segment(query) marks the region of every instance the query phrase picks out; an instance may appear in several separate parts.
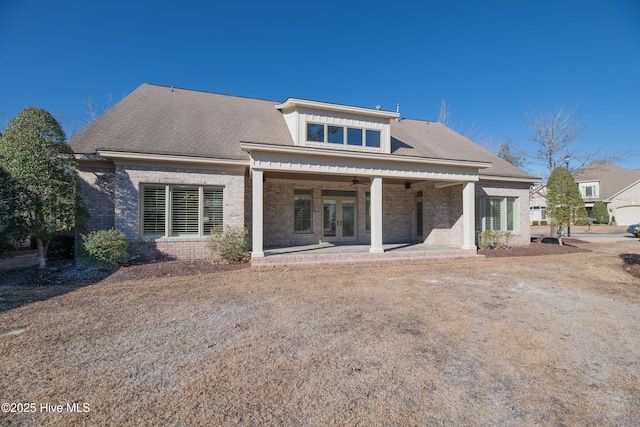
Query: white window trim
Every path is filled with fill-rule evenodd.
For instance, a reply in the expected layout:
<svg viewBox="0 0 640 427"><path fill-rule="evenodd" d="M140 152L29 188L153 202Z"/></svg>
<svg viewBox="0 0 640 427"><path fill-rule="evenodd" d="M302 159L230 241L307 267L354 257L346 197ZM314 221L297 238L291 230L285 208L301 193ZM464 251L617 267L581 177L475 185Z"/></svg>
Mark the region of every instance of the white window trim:
<svg viewBox="0 0 640 427"><path fill-rule="evenodd" d="M485 200L490 199L500 199L500 230L489 230L492 231L500 231L514 233L518 232L519 228L519 198L506 196L476 196L476 209L479 209L480 224L479 231L476 223L476 232L480 232L487 231L486 222L487 217L485 213ZM513 210L513 229L511 230L507 229L508 219L507 200L509 199L514 201ZM477 203L479 199L482 203Z"/></svg>
<svg viewBox="0 0 640 427"><path fill-rule="evenodd" d="M384 134L382 129L370 127L352 126L341 124L326 123L313 121L306 121L304 127L304 135L305 145L312 145L326 147L331 147L361 151L368 151L379 152L383 151L383 140ZM320 125L324 127L324 141L311 141L308 137L308 125ZM343 143L333 143L328 141L328 126L343 128ZM348 144L348 129L358 129L362 131L362 145L358 145ZM367 131L374 131L379 133L379 145L376 147L367 145Z"/></svg>
<svg viewBox="0 0 640 427"><path fill-rule="evenodd" d="M208 238L211 234L204 234L204 193L205 189L217 189L223 191L223 201L224 199L224 186L216 185L186 184L171 184L145 183L140 185L139 198L139 236L143 239L150 239L167 238L171 239L198 238ZM171 189L181 187L198 187L198 234L176 236L172 235L173 208L171 198ZM164 234L144 234L144 191L145 187L164 187L165 195L165 225ZM224 222L224 202L223 205L223 220L221 226Z"/></svg>

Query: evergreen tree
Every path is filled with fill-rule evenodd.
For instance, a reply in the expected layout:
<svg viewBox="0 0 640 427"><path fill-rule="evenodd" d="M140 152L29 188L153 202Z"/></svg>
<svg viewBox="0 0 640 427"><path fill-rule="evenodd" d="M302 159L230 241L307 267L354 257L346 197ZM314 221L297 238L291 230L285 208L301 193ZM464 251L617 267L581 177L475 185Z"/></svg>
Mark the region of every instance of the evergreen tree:
<svg viewBox="0 0 640 427"><path fill-rule="evenodd" d="M512 146L512 141L508 141L505 143L500 144L497 155L508 162L517 167L520 168L524 167L525 163L524 155Z"/></svg>
<svg viewBox="0 0 640 427"><path fill-rule="evenodd" d="M561 229L577 223L583 223L587 220L587 215L583 200L575 181L567 168L559 167L553 170L547 184L547 215L554 218L556 222L556 226L559 232L558 235L559 244L562 245L562 238Z"/></svg>
<svg viewBox="0 0 640 427"><path fill-rule="evenodd" d="M17 237L30 237L37 242L39 264L40 268L46 268L48 244L51 238L57 235L72 233L76 224L76 213L80 212L81 201L78 186L75 158L72 151L65 142L65 135L59 123L45 110L33 107L27 107L10 122L0 142L0 163L5 175L2 179L12 185L8 188L3 189L2 200L6 200L3 222L7 219L7 232Z"/></svg>
<svg viewBox="0 0 640 427"><path fill-rule="evenodd" d="M595 202L592 210L592 214L596 223L601 224L609 224L609 216L607 208L605 203L601 201L597 201L599 202Z"/></svg>

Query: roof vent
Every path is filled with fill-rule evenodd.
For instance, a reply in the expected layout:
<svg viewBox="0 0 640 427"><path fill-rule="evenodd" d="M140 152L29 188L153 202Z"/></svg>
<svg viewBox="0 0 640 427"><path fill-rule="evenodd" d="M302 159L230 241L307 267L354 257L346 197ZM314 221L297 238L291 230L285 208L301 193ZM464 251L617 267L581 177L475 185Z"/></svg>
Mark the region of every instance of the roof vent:
<svg viewBox="0 0 640 427"><path fill-rule="evenodd" d="M381 105L376 105L375 109L377 110L381 110L382 109Z"/></svg>
<svg viewBox="0 0 640 427"><path fill-rule="evenodd" d="M396 113L400 114L400 103L397 103L396 106ZM396 117L396 121L398 122L400 121L400 117L398 117L400 116Z"/></svg>

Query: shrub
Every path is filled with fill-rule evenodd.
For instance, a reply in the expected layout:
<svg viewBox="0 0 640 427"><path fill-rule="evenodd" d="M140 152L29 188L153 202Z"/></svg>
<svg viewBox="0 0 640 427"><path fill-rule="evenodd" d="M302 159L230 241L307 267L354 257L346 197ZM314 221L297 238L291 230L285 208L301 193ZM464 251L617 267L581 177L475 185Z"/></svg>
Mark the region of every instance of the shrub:
<svg viewBox="0 0 640 427"><path fill-rule="evenodd" d="M609 215L607 207L605 203L601 201L594 202L594 205L592 211L593 218L596 223L601 224L609 224Z"/></svg>
<svg viewBox="0 0 640 427"><path fill-rule="evenodd" d="M242 262L247 260L250 251L248 233L247 229L239 227L224 226L224 230L220 230L211 236L208 245L212 252L212 256L217 255L224 260L228 262Z"/></svg>
<svg viewBox="0 0 640 427"><path fill-rule="evenodd" d="M542 220L541 222L540 220L540 225L548 225L548 222L546 220Z"/></svg>
<svg viewBox="0 0 640 427"><path fill-rule="evenodd" d="M109 230L101 230L92 232L82 236L82 246L89 256L100 263L110 267L114 267L125 263L128 259L128 242L124 233L111 229Z"/></svg>
<svg viewBox="0 0 640 427"><path fill-rule="evenodd" d="M509 241L511 237L511 233L509 232L493 231L488 230L481 232L478 236L478 245L479 249L494 249L505 248L509 247Z"/></svg>
<svg viewBox="0 0 640 427"><path fill-rule="evenodd" d="M535 226L539 225L539 221L535 220L532 222L533 227L534 226Z"/></svg>

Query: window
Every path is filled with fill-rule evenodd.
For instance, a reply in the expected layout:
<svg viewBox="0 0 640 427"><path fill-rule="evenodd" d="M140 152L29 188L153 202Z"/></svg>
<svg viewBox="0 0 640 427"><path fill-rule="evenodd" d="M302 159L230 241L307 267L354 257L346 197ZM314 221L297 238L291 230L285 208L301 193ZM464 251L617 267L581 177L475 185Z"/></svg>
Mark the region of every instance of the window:
<svg viewBox="0 0 640 427"><path fill-rule="evenodd" d="M478 197L476 200L476 231L481 232L486 230L497 231L510 231L512 232L517 230L517 199L505 197Z"/></svg>
<svg viewBox="0 0 640 427"><path fill-rule="evenodd" d="M366 146L371 147L380 147L380 131L376 130L367 130L366 133Z"/></svg>
<svg viewBox="0 0 640 427"><path fill-rule="evenodd" d="M333 126L328 126L328 142L331 143L343 144L344 142L344 129L343 127Z"/></svg>
<svg viewBox="0 0 640 427"><path fill-rule="evenodd" d="M223 224L223 189L214 187L191 186L181 185L176 186L164 185L144 185L142 189L142 235L148 237L160 237L205 236L217 231Z"/></svg>
<svg viewBox="0 0 640 427"><path fill-rule="evenodd" d="M319 124L311 123L307 123L307 141L314 142L337 144L365 147L380 148L381 144L381 131L377 130L356 128L342 126Z"/></svg>
<svg viewBox="0 0 640 427"><path fill-rule="evenodd" d="M312 189L294 189L294 232L299 233L312 233Z"/></svg>
<svg viewBox="0 0 640 427"><path fill-rule="evenodd" d="M324 142L324 125L320 124L316 124L308 123L307 126L307 140L315 142Z"/></svg>
<svg viewBox="0 0 640 427"><path fill-rule="evenodd" d="M347 145L362 146L363 144L363 131L362 129L352 128L347 128Z"/></svg>
<svg viewBox="0 0 640 427"><path fill-rule="evenodd" d="M597 191L597 187L594 185L590 185L588 186L584 186L584 197L596 197L598 196Z"/></svg>

